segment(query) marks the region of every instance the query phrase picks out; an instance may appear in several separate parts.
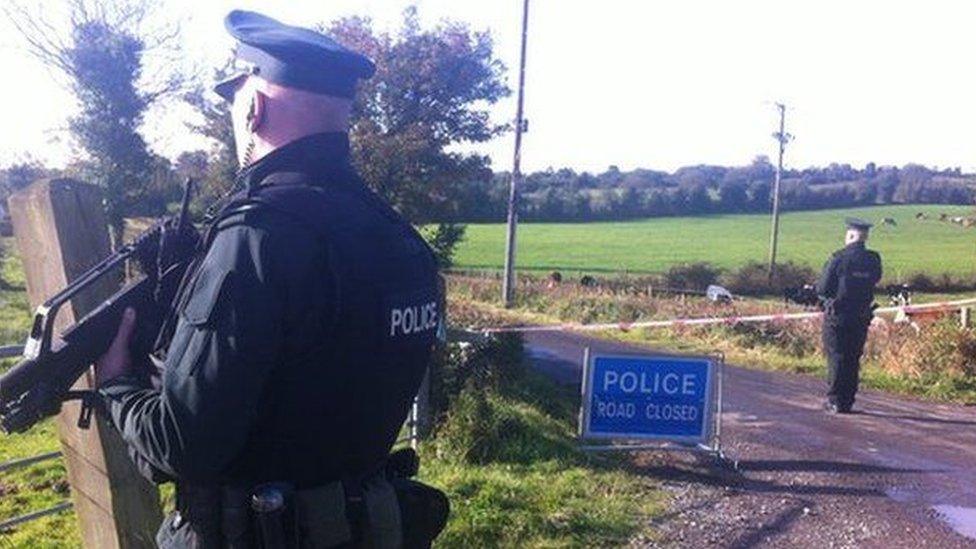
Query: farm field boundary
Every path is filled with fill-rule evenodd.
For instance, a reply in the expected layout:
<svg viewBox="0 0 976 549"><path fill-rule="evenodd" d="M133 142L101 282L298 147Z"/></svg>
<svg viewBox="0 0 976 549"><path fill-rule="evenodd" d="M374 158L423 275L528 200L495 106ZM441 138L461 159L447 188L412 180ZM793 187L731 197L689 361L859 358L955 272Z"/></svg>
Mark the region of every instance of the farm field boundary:
<svg viewBox="0 0 976 549"><path fill-rule="evenodd" d="M519 226L517 265L523 271L560 271L606 273L662 273L676 264L706 261L724 269L738 268L749 261L764 261L767 255L769 216L744 214L657 218L621 222L567 223L526 223ZM898 205L785 213L781 219L780 261L792 261L818 269L832 252L841 246L843 219L848 216L858 216L878 223L885 218L894 219L895 225L878 226L873 232L869 246L883 255L887 280L897 281L922 272L932 275L976 276L976 230L938 219L943 214L950 218L975 214L973 207L940 205ZM504 256L505 224L468 224L465 240L457 248L454 265L461 269L501 269ZM924 213L927 219L915 219L918 213Z"/></svg>

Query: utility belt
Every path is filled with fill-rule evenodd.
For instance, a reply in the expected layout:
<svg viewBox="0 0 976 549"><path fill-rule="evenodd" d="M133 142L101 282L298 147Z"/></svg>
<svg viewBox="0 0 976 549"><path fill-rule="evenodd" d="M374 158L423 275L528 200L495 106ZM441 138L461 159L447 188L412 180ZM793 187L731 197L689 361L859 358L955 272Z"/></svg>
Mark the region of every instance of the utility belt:
<svg viewBox="0 0 976 549"><path fill-rule="evenodd" d="M874 315L874 311L878 306L873 303L863 308L837 307L834 299L823 299L822 306L826 319L833 322L863 323L870 323Z"/></svg>
<svg viewBox="0 0 976 549"><path fill-rule="evenodd" d="M449 508L447 498L441 491L410 479L416 473L418 461L413 450L402 450L392 455L383 470L368 477L338 481L314 488L296 490L291 484L280 482L263 484L250 488L177 486L177 510L166 518L157 536L157 543L161 549L193 547L239 549L358 548L383 549L429 547L446 523Z"/></svg>

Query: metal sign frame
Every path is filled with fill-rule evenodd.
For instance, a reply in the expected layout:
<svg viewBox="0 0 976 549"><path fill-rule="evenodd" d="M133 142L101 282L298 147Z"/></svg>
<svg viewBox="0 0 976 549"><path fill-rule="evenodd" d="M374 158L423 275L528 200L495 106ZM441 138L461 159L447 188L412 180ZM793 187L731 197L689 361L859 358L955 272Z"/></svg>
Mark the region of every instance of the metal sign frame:
<svg viewBox="0 0 976 549"><path fill-rule="evenodd" d="M724 354L720 353L705 355L685 355L677 354L657 355L670 360L704 361L709 363L706 393L704 428L704 437L688 436L649 435L644 433L599 433L595 434L590 431L589 424L594 371L594 362L597 357L606 358L623 358L644 359L653 358L649 355L620 353L593 354L588 346L584 349L583 366L583 376L581 386L581 401L578 426L578 436L581 443L580 449L587 451L638 450L699 451L711 454L722 460L726 459L721 446L721 429L723 410L723 384L725 360ZM584 443L597 439L621 441L618 443L596 445ZM656 441L651 444L636 441Z"/></svg>

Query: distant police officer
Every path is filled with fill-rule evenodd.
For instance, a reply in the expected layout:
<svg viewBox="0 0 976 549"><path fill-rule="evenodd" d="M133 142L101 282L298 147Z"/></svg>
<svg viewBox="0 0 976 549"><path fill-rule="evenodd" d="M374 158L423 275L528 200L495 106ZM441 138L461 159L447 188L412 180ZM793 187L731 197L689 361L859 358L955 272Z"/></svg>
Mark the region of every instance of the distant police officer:
<svg viewBox="0 0 976 549"><path fill-rule="evenodd" d="M161 379L156 387L134 373L126 344L137 319L128 310L112 348L96 367L104 406L141 469L154 480L176 480L176 512L167 517L156 540L163 547L336 546L426 546L446 520L447 503L440 493L418 483L405 487L386 460L424 374L442 313L434 256L413 227L366 188L351 168L347 129L356 83L375 73L372 61L311 30L289 26L256 13L233 11L226 19L226 28L238 42L237 59L244 69L214 89L230 102L244 190L225 206L210 227L200 256L184 283L164 345L160 345ZM426 508L418 516L414 504Z"/></svg>
<svg viewBox="0 0 976 549"><path fill-rule="evenodd" d="M829 366L827 401L824 408L833 413L849 413L854 402L859 380L859 364L872 316L872 305L875 287L882 275L880 254L865 248L871 223L855 218L848 218L844 248L835 252L825 266L817 286L817 292L824 304L823 343Z"/></svg>

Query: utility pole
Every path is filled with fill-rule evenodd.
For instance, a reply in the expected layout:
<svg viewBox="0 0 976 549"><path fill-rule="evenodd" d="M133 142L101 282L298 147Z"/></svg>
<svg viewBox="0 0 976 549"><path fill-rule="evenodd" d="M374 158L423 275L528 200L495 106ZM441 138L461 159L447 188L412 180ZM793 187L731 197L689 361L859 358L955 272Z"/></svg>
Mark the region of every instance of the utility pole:
<svg viewBox="0 0 976 549"><path fill-rule="evenodd" d="M514 270L516 247L516 234L518 211L519 186L521 182L521 173L520 168L522 135L526 128L523 114L528 16L529 0L523 0L523 11L521 45L518 95L517 102L515 145L514 149L513 168L510 181L510 189L508 207L505 270L502 291L502 296L505 307L511 307L514 299L515 275Z"/></svg>
<svg viewBox="0 0 976 549"><path fill-rule="evenodd" d="M768 272L769 280L773 277L775 272L779 225L780 192L784 153L786 144L793 136L785 132L785 114L786 106L782 103L776 103L776 106L779 111L779 131L772 134L772 137L778 141L778 160L773 189L772 220Z"/></svg>

